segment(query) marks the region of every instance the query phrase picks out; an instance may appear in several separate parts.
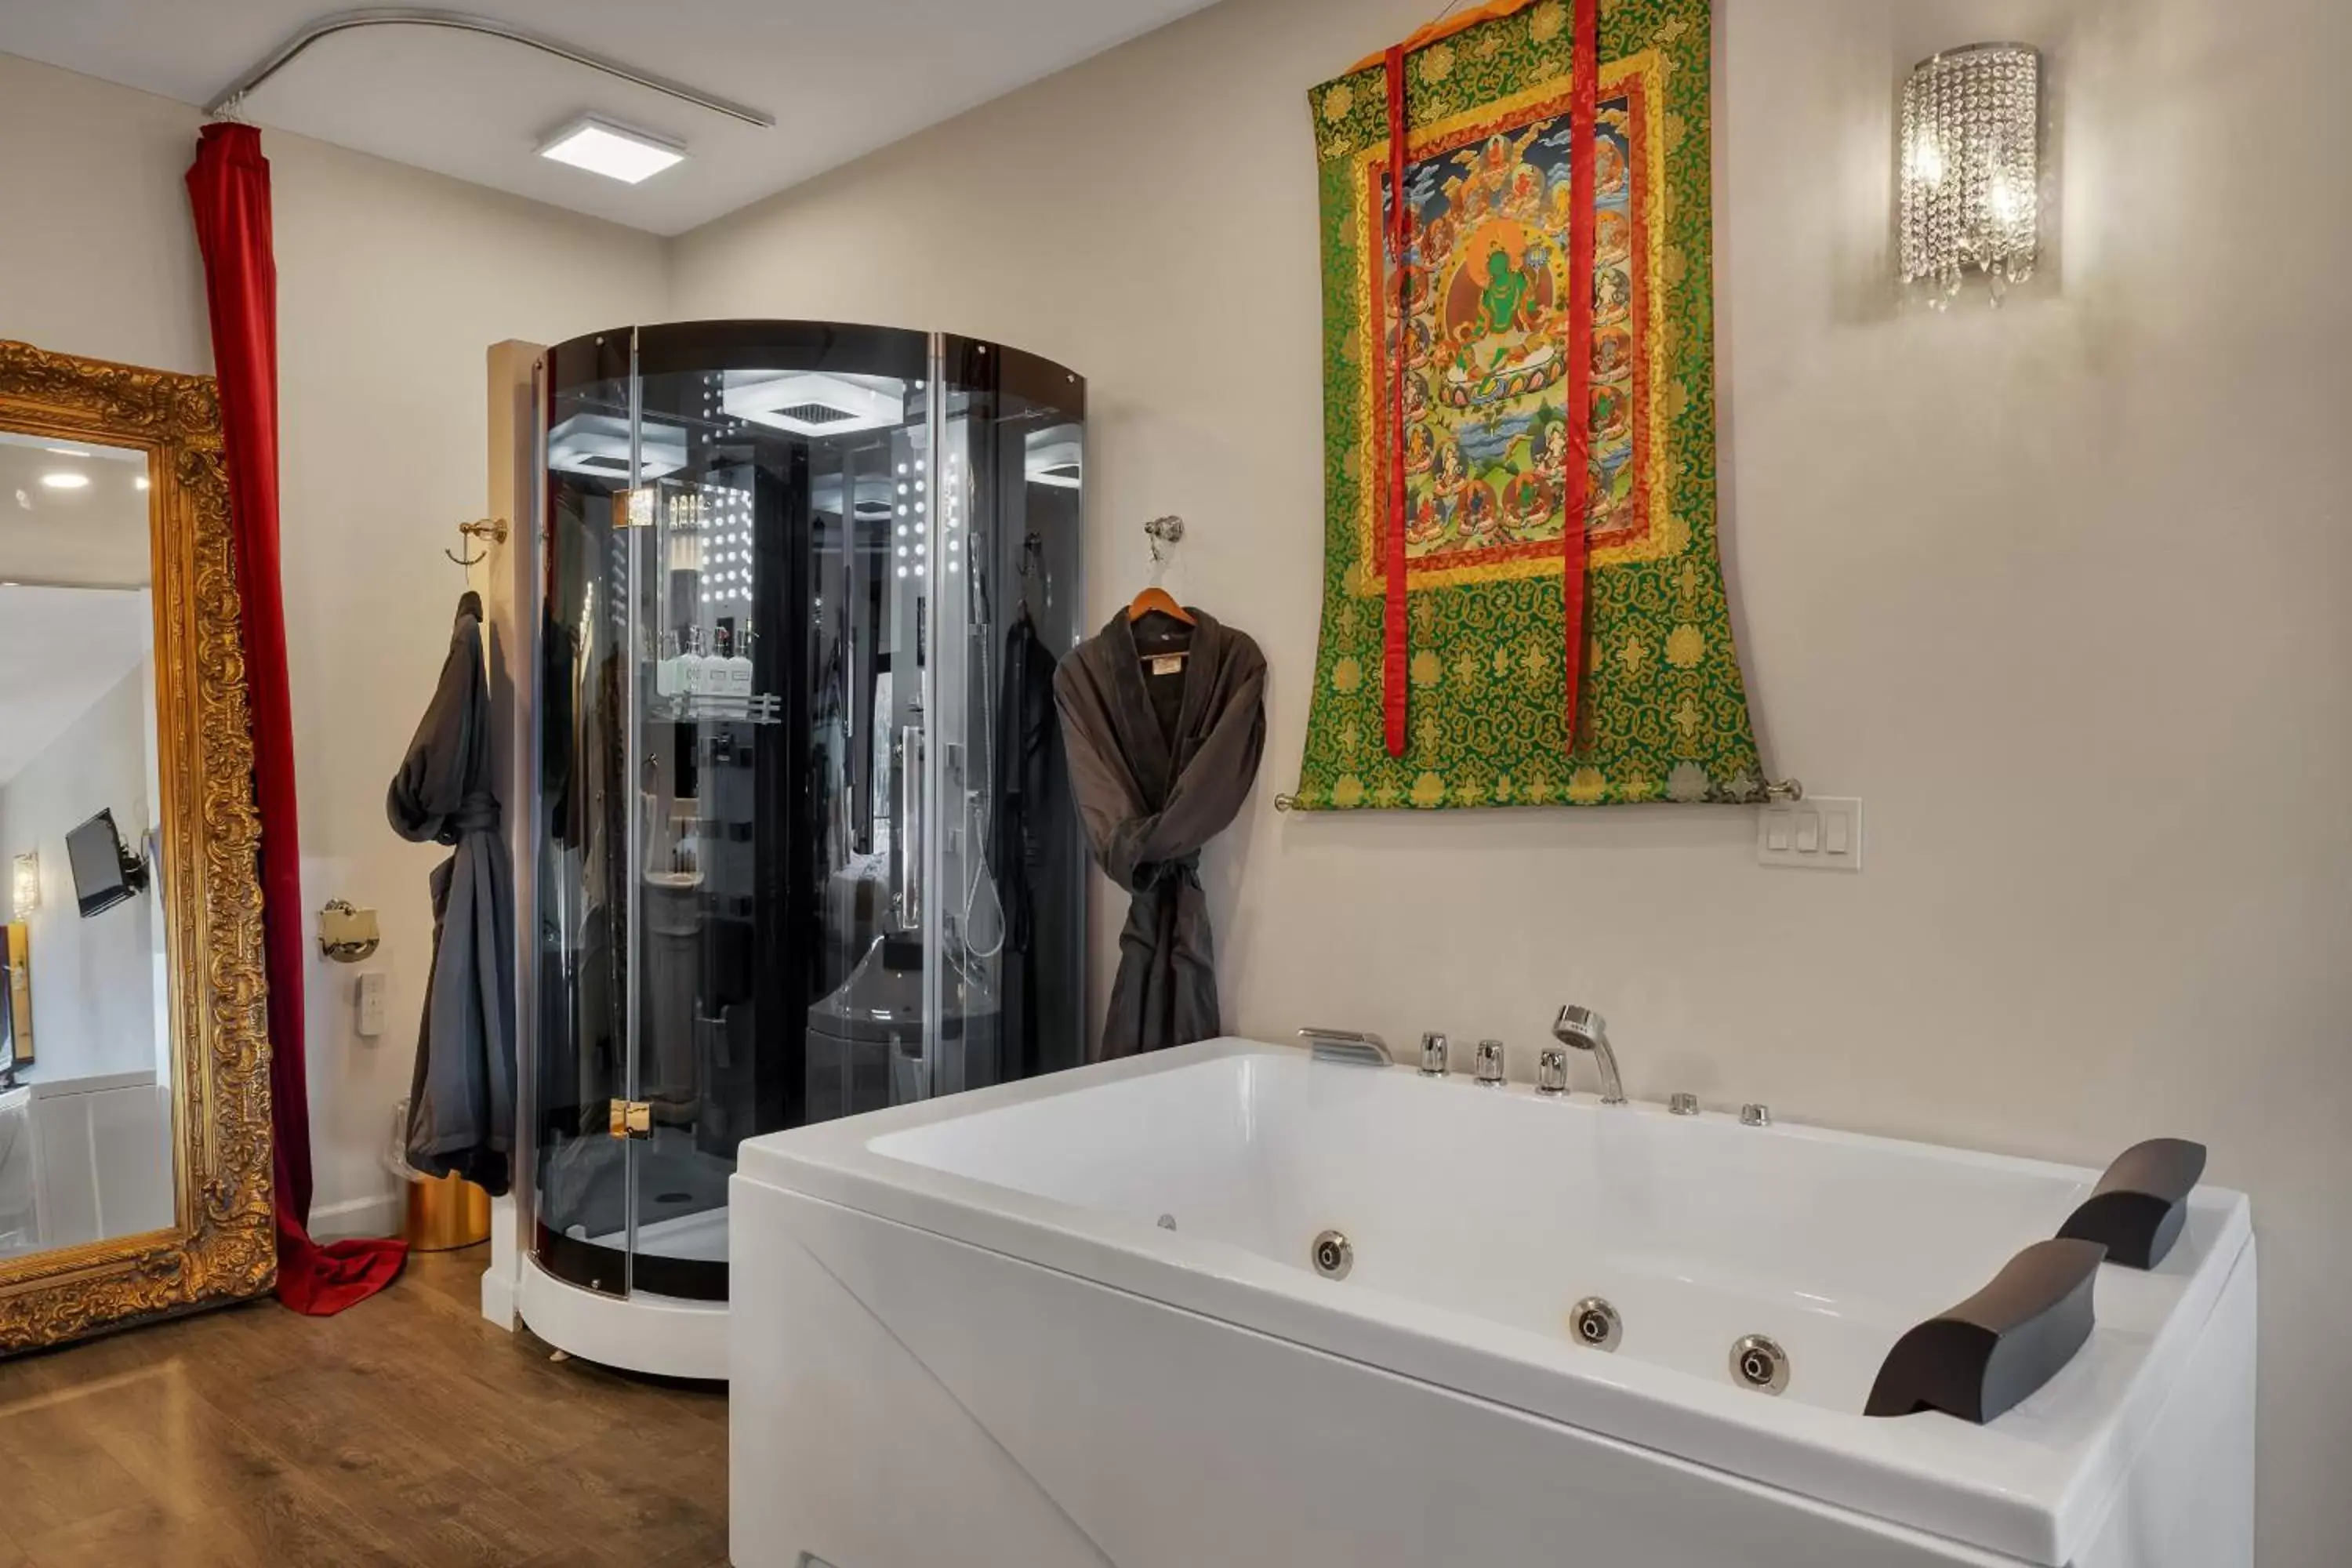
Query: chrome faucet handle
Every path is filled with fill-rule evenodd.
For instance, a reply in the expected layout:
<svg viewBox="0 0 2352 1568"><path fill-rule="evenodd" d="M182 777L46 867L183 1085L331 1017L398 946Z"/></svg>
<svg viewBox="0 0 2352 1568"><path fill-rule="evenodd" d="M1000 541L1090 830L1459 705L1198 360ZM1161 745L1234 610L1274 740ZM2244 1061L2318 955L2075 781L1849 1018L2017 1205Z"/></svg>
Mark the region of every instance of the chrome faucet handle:
<svg viewBox="0 0 2352 1568"><path fill-rule="evenodd" d="M1742 1105L1739 1121L1743 1126L1757 1128L1767 1128L1774 1123L1769 1105L1758 1102L1748 1102Z"/></svg>
<svg viewBox="0 0 2352 1568"><path fill-rule="evenodd" d="M1564 1049L1556 1046L1543 1048L1539 1053L1536 1085L1538 1094L1565 1098L1569 1092L1567 1056Z"/></svg>
<svg viewBox="0 0 2352 1568"><path fill-rule="evenodd" d="M1432 1032L1423 1034L1422 1040L1421 1075L1430 1077L1444 1077L1448 1072L1448 1057L1449 1044L1447 1037L1444 1033Z"/></svg>
<svg viewBox="0 0 2352 1568"><path fill-rule="evenodd" d="M1696 1095L1687 1092L1675 1092L1671 1095L1668 1103L1669 1113L1678 1116L1698 1116L1702 1110Z"/></svg>
<svg viewBox="0 0 2352 1568"><path fill-rule="evenodd" d="M1502 1087L1506 1079L1505 1048L1502 1041L1496 1039L1485 1039L1476 1047L1476 1081L1483 1087Z"/></svg>

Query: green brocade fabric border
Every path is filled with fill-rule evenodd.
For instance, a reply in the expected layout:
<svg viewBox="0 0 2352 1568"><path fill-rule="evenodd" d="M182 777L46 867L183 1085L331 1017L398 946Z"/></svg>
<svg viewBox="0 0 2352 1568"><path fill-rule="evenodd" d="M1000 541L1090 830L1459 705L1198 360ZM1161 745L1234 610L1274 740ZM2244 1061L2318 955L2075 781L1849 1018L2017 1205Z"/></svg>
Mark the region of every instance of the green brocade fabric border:
<svg viewBox="0 0 2352 1568"><path fill-rule="evenodd" d="M1374 347L1365 341L1364 156L1388 145L1385 77L1379 64L1319 86L1309 94L1319 163L1324 316L1326 564L1318 658L1296 805L1306 810L1759 800L1763 776L1735 648L1717 546L1711 243L1709 12L1707 0L1600 0L1604 98L1612 63L1651 51L1653 137L1665 156L1651 184L1649 287L1666 290L1646 383L1664 421L1665 441L1648 447L1649 483L1662 488L1651 553L1599 552L1588 581L1585 675L1573 749L1565 731L1562 582L1556 554L1538 574L1410 585L1408 748L1392 758L1383 744L1381 532L1366 518L1386 519ZM1566 0L1539 0L1426 44L1407 58L1407 114L1416 132L1567 79L1573 40Z"/></svg>

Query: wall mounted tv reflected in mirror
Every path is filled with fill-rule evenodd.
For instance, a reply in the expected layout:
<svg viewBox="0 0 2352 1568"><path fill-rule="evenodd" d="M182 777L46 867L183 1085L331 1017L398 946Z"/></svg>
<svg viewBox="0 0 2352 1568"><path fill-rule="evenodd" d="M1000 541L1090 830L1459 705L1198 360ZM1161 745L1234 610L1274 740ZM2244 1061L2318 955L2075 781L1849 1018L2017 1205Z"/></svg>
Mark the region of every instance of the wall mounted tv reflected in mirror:
<svg viewBox="0 0 2352 1568"><path fill-rule="evenodd" d="M124 846L109 808L103 809L67 835L67 847L81 917L87 920L144 891L148 879L147 862Z"/></svg>

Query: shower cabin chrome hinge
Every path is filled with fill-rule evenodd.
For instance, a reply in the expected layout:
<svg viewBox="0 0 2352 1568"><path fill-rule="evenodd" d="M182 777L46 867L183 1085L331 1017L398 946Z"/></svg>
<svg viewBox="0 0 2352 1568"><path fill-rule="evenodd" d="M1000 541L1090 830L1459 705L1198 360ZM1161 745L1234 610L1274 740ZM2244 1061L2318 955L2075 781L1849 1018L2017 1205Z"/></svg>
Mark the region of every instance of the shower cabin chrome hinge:
<svg viewBox="0 0 2352 1568"><path fill-rule="evenodd" d="M609 1131L612 1138L643 1140L651 1137L650 1102L616 1100L609 1101Z"/></svg>

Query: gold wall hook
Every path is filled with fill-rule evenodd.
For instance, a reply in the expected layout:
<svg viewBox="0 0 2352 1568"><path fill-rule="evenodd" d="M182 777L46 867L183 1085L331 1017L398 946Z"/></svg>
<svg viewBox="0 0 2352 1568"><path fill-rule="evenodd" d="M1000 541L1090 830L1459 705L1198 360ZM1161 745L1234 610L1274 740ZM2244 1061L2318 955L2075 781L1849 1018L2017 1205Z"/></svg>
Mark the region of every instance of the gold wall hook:
<svg viewBox="0 0 2352 1568"><path fill-rule="evenodd" d="M473 539L486 540L492 543L504 544L509 535L509 525L504 518L483 518L457 524L457 530L461 535ZM468 569L488 560L488 551L463 556L445 547L444 554L455 563Z"/></svg>

